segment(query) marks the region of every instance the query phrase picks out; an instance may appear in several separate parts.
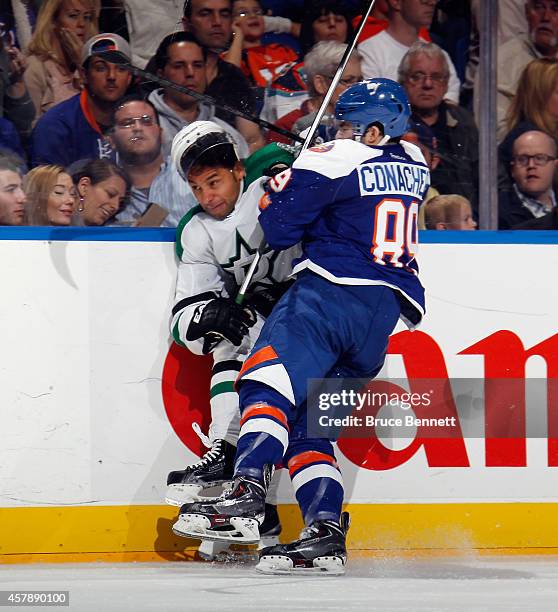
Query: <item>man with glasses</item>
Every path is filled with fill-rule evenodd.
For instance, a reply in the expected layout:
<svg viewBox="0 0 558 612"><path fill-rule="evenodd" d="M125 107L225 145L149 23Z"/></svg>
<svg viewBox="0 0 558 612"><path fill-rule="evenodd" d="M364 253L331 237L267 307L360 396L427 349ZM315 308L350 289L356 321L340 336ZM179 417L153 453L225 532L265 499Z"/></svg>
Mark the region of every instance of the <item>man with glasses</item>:
<svg viewBox="0 0 558 612"><path fill-rule="evenodd" d="M159 218L145 223L169 227L176 227L184 215L197 203L187 183L181 179L170 160L163 156L161 131L156 110L150 102L139 96L128 96L121 101L114 112L113 121L114 126L110 135L110 141L117 154L119 165L129 174L132 184L128 203L109 224L135 224L143 216L151 204L156 204L166 210L169 214L160 222L163 212Z"/></svg>
<svg viewBox="0 0 558 612"><path fill-rule="evenodd" d="M420 29L430 27L436 6L436 0L388 0L388 16L389 24L386 29L364 41L357 47L362 57L362 70L365 78L382 77L397 80L397 74L399 63L412 44L421 39ZM449 100L458 103L459 99L460 82L450 58L445 53L449 72L445 96Z"/></svg>
<svg viewBox="0 0 558 612"><path fill-rule="evenodd" d="M83 46L81 58L81 71L85 86L81 93L52 107L40 118L31 135L31 165L56 164L65 167L81 159L111 158L113 154L110 144L105 135L109 128L113 109L126 92L132 80L130 73L121 66L106 61L99 55L109 51L118 51L129 59L131 55L129 44L117 34L103 33L90 38Z"/></svg>
<svg viewBox="0 0 558 612"><path fill-rule="evenodd" d="M425 124L433 131L437 141L440 162L436 168L432 170L432 184L443 194L458 194L468 199L476 211L478 199L478 132L472 115L463 108L445 101L450 72L446 54L436 44L416 41L404 56L398 69L399 81L405 88L411 105L413 121Z"/></svg>
<svg viewBox="0 0 558 612"><path fill-rule="evenodd" d="M553 183L557 165L557 146L555 140L545 132L532 130L524 133L514 141L512 152L513 157L510 166L513 183L511 190L501 191L499 195L499 229L509 229L526 222L543 217L555 209L556 205L556 197L553 187Z"/></svg>
<svg viewBox="0 0 558 612"><path fill-rule="evenodd" d="M333 41L320 41L314 45L304 58L304 69L306 73L309 99L304 101L300 107L283 116L277 122L277 126L300 133L310 127L321 104L331 84L333 77L347 47L346 44ZM356 50L351 55L340 80L332 95L321 123L318 128L318 135L325 141L335 138L335 126L332 120L335 105L340 95L349 87L362 80L360 56ZM286 139L273 135L274 139L280 142L287 142Z"/></svg>

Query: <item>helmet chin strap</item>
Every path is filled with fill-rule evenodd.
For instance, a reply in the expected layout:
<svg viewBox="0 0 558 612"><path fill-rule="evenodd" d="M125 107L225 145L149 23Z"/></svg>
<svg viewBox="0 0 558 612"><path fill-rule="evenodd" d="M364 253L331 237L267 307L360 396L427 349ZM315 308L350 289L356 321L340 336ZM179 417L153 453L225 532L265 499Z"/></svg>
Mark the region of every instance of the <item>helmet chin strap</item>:
<svg viewBox="0 0 558 612"><path fill-rule="evenodd" d="M386 144L389 141L390 137L389 135L384 135L380 141L379 142L377 146L382 146Z"/></svg>

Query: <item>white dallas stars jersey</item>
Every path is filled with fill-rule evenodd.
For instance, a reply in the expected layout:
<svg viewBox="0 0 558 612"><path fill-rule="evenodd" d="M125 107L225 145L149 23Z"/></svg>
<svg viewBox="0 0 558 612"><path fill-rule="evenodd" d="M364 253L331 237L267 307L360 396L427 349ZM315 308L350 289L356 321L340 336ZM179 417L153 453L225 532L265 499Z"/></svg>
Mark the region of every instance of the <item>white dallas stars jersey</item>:
<svg viewBox="0 0 558 612"><path fill-rule="evenodd" d="M198 206L190 210L177 227L176 249L179 260L175 298L171 328L175 340L197 353L199 341L192 342L186 341L186 333L196 307L217 297L230 297L234 298L243 281L263 237L263 232L258 222L258 204L264 193L263 186L268 179L264 177L252 183L240 197L230 215L222 220L215 219ZM269 247L262 256L248 292L255 292L288 279L292 270L292 260L301 255L301 248L297 245L283 251L274 251Z"/></svg>

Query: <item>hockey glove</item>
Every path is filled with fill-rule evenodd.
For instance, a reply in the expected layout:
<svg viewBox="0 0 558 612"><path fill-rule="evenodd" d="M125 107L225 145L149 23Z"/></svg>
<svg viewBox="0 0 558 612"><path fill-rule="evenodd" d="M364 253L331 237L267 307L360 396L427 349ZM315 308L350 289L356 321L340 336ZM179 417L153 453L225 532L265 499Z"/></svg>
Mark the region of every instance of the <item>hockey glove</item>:
<svg viewBox="0 0 558 612"><path fill-rule="evenodd" d="M186 339L190 341L209 337L213 342L216 336L227 340L236 346L240 345L244 336L248 333L250 327L255 324L257 316L251 307L246 305L241 306L236 304L233 300L226 298L216 298L204 305L200 305L195 312L186 334Z"/></svg>
<svg viewBox="0 0 558 612"><path fill-rule="evenodd" d="M291 286L294 282L294 280L290 280L275 284L248 295L245 303L252 307L257 312L267 319L275 305L283 295Z"/></svg>

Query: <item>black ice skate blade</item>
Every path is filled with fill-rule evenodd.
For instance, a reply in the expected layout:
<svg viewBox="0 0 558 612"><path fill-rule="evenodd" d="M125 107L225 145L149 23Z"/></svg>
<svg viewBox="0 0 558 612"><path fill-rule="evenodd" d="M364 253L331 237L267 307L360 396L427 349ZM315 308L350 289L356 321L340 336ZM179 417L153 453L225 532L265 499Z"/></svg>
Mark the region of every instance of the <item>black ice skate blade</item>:
<svg viewBox="0 0 558 612"><path fill-rule="evenodd" d="M345 564L337 557L325 557L316 559L315 562L325 561L327 565L319 566L287 566L286 558L277 556L262 556L258 564L254 569L259 573L270 575L275 575L326 576L339 576L345 574Z"/></svg>

